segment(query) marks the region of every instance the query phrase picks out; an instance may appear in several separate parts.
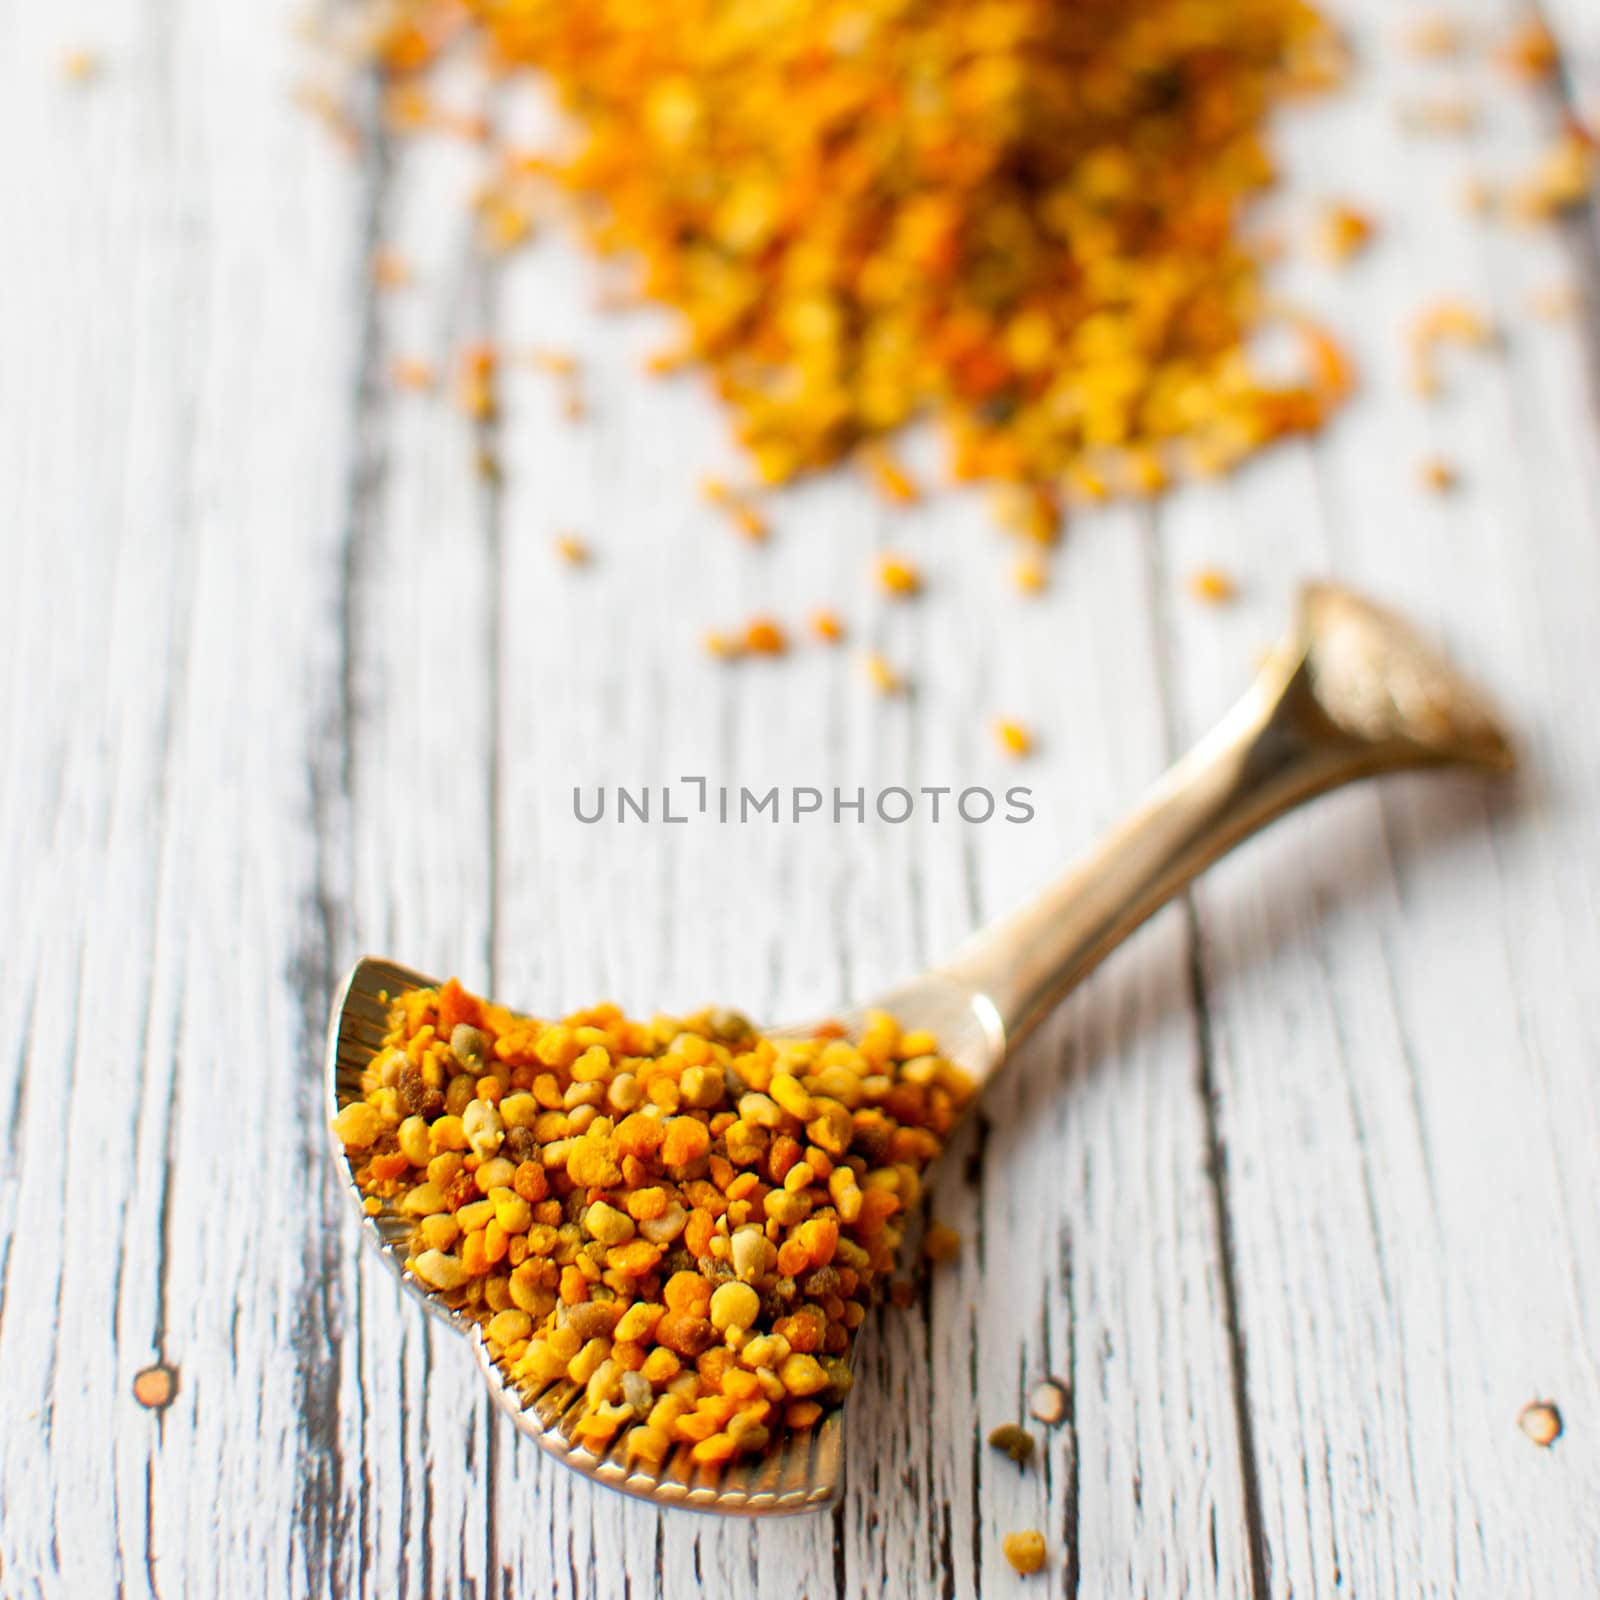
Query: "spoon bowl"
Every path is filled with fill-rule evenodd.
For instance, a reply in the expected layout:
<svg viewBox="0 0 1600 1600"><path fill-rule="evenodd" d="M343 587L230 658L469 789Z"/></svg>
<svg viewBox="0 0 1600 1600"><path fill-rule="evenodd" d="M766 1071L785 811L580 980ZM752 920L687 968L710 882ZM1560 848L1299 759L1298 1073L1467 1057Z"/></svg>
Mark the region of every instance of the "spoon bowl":
<svg viewBox="0 0 1600 1600"><path fill-rule="evenodd" d="M335 1137L334 1144L366 1235L412 1293L468 1341L492 1393L519 1428L565 1464L605 1485L662 1503L733 1513L783 1514L816 1509L833 1501L842 1477L840 1415L837 1411L789 1445L711 1472L690 1462L688 1448L680 1448L658 1469L648 1471L629 1464L618 1449L598 1455L576 1439L572 1426L581 1414L582 1387L563 1379L545 1386L517 1382L496 1359L477 1319L424 1284L406 1267L413 1221L387 1205L376 1215L367 1214L352 1163ZM330 1117L362 1094L360 1076L383 1045L391 998L409 989L437 987L438 980L384 959L368 957L355 964L334 998L326 1052L326 1087Z"/></svg>
<svg viewBox="0 0 1600 1600"><path fill-rule="evenodd" d="M1356 779L1399 770L1448 767L1505 775L1515 765L1510 741L1490 701L1400 618L1347 590L1323 583L1303 590L1296 620L1231 713L1154 786L1144 803L1073 868L1022 908L977 934L950 963L834 1018L854 1035L869 1009L891 1012L907 1029L926 1030L938 1037L941 1053L982 1084L1061 999L1135 929L1231 847L1305 800ZM422 1304L468 1338L491 1391L520 1428L567 1465L600 1483L658 1503L736 1514L785 1514L826 1508L843 1489L841 1414L837 1409L808 1431L779 1436L762 1452L714 1470L695 1465L683 1445L654 1468L627 1461L620 1444L598 1453L575 1436L584 1391L564 1378L551 1383L518 1382L494 1356L477 1319L421 1282L406 1266L413 1222L389 1206L367 1215L352 1161L335 1135L334 1145L367 1236ZM392 997L438 981L381 958L358 961L333 998L325 1058L329 1119L362 1094L361 1076L384 1042ZM775 1039L812 1034L813 1025L765 1030Z"/></svg>

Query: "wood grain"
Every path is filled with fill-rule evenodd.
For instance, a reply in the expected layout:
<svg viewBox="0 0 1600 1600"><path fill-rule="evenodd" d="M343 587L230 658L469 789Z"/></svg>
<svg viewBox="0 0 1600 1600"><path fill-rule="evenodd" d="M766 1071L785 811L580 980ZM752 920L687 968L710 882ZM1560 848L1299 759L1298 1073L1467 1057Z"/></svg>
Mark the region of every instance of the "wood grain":
<svg viewBox="0 0 1600 1600"><path fill-rule="evenodd" d="M465 207L486 158L460 140L387 141L364 104L362 149L345 157L289 94L310 63L285 0L245 9L178 0L51 9L0 5L0 124L18 158L0 174L0 213L18 220L0 305L0 483L6 484L12 646L1 655L0 879L9 889L0 1031L0 1595L921 1596L1012 1592L1001 1535L1037 1525L1051 1544L1046 1591L1065 1595L1584 1594L1600 1579L1597 1082L1600 730L1589 711L1600 579L1596 322L1534 317L1538 291L1569 281L1600 307L1594 215L1542 233L1495 227L1458 203L1467 178L1514 176L1568 107L1593 104L1598 35L1582 0L1548 8L1574 45L1560 94L1517 95L1476 58L1424 66L1399 50L1382 0L1340 0L1362 67L1346 95L1285 119L1282 224L1293 235L1334 195L1378 213L1382 246L1342 275L1294 257L1282 282L1353 338L1364 395L1327 437L1150 509L1110 509L1076 523L1050 595L1021 601L978 497L958 493L893 513L846 474L780 496L770 549L748 549L693 487L735 461L703 385L640 376L663 322L597 310L593 270L556 226L514 258L484 258ZM1524 736L1527 773L1510 803L1468 786L1407 781L1329 801L1227 864L1084 988L991 1091L941 1171L932 1206L967 1242L910 1309L874 1320L849 1411L850 1481L837 1514L766 1525L657 1513L566 1475L496 1417L466 1353L363 1256L326 1152L315 1067L327 994L344 964L372 949L548 1010L606 995L645 1010L728 1000L761 1017L811 1016L933 961L1103 829L1240 688L1301 575L1330 570L1405 604L1498 688ZM670 787L682 811L694 776L736 788L1030 787L1032 823L935 821L579 822L572 789ZM1446 394L1425 408L1406 391L1402 334L1419 307L1449 293L1492 313L1502 346L1448 362ZM822 603L845 613L849 645L725 670L699 651L700 632L767 609L798 627ZM451 365L480 336L508 351L501 417L481 427L388 379L396 358ZM1069 1383L1069 1415L1025 1474L978 1442L1048 1372ZM1396 106L1456 85L1483 109L1469 140L1405 134ZM513 356L539 345L580 353L589 417L566 422L549 379ZM879 600L867 580L872 553L895 547L924 564L929 592L913 606ZM159 1357L179 1371L177 1399L159 1415L135 1403L132 1374ZM1242 575L1234 608L1199 608L1183 581L1202 562ZM1568 1432L1542 1453L1514 1425L1535 1394L1558 1401ZM859 657L879 647L912 679L905 699L872 696ZM1009 766L990 734L1000 714L1038 730L1037 758ZM103 54L102 79L74 89L55 70L75 43ZM1459 3L1480 38L1509 25L1510 0ZM498 90L495 116L525 130L544 114L531 96ZM380 246L412 263L412 287L372 289ZM1452 496L1417 487L1430 453L1462 469ZM552 549L566 529L591 541L593 565L571 570ZM931 479L933 440L908 452Z"/></svg>

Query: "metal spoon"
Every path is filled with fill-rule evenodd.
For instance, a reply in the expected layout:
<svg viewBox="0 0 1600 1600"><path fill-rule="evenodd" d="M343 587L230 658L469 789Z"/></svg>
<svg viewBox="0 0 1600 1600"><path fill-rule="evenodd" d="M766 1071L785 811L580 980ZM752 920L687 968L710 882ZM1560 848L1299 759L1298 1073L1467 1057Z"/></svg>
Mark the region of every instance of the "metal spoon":
<svg viewBox="0 0 1600 1600"><path fill-rule="evenodd" d="M1165 775L1128 819L1035 900L976 935L950 963L871 1001L912 1028L932 1030L945 1053L980 1081L995 1072L1045 1015L1116 946L1224 852L1299 803L1357 778L1408 769L1455 766L1501 775L1515 765L1510 741L1488 700L1397 617L1343 588L1315 584L1302 591L1296 624L1264 662L1251 688L1215 730ZM656 1502L740 1514L792 1513L825 1507L839 1494L842 1478L840 1413L805 1433L778 1438L764 1454L710 1472L692 1465L684 1446L653 1471L625 1461L619 1447L599 1455L573 1440L571 1425L581 1413L581 1390L564 1380L542 1388L520 1388L497 1366L477 1323L405 1272L411 1221L388 1211L373 1218L361 1211L367 1233L424 1304L468 1336L493 1393L523 1431L568 1465L601 1483ZM359 1076L383 1041L390 995L437 981L382 959L359 961L334 997L325 1063L330 1116L360 1094ZM860 1024L867 1005L838 1015L848 1028ZM350 1192L361 1207L351 1165Z"/></svg>

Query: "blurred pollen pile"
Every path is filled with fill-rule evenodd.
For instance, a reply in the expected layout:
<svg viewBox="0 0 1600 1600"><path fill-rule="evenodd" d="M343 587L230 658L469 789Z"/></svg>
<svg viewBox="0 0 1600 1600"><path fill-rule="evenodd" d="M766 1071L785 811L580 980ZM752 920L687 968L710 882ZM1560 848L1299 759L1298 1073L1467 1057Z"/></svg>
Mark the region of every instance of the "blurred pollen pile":
<svg viewBox="0 0 1600 1600"><path fill-rule="evenodd" d="M1280 312L1300 350L1299 373L1264 377L1246 347L1268 318L1257 257L1239 230L1243 206L1274 179L1263 130L1276 99L1332 83L1342 67L1337 41L1302 0L582 0L389 0L376 50L394 96L423 96L423 75L444 50L477 44L501 72L533 68L553 90L572 130L560 149L507 150L489 210L501 219L531 215L543 190L572 197L594 247L638 263L641 293L682 313L683 342L655 365L707 367L760 481L773 484L829 464L920 416L936 417L948 442L951 476L1006 484L1004 519L1036 539L1054 538L1061 497L1153 493L1175 475L1223 471L1274 438L1318 428L1351 387L1342 353L1321 330Z"/></svg>

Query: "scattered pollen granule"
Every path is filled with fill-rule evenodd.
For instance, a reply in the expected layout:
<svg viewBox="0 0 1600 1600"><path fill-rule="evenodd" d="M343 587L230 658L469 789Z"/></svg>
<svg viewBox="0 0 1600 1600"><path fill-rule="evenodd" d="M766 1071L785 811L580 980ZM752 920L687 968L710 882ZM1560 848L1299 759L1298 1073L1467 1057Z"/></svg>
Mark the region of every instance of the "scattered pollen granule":
<svg viewBox="0 0 1600 1600"><path fill-rule="evenodd" d="M1042 485L1006 485L995 493L992 505L993 517L1002 528L1033 544L1047 546L1056 543L1060 537L1061 515L1060 496L1054 491ZM1110 491L1104 474L1080 462L1068 471L1069 484L1083 501L1098 502L1107 499Z"/></svg>
<svg viewBox="0 0 1600 1600"><path fill-rule="evenodd" d="M782 626L770 618L758 617L748 622L743 635L743 648L752 654L781 655L786 652L788 645L787 636Z"/></svg>
<svg viewBox="0 0 1600 1600"><path fill-rule="evenodd" d="M384 246L375 252L372 262L373 281L379 289L393 290L408 286L413 280L412 270L407 260L398 251Z"/></svg>
<svg viewBox="0 0 1600 1600"><path fill-rule="evenodd" d="M575 1432L582 1445L655 1469L675 1452L710 1470L816 1425L849 1392L852 1338L888 1281L907 1219L921 1198L922 1178L974 1091L967 1076L938 1054L936 1040L872 1012L857 1037L766 1038L731 1010L638 1022L603 1004L554 1022L522 1017L471 996L454 981L400 995L355 1099L333 1118L360 1190L412 1225L406 1268L418 1283L475 1319L505 1380L529 1399L562 1382L583 1390Z"/></svg>
<svg viewBox="0 0 1600 1600"><path fill-rule="evenodd" d="M134 1377L132 1387L134 1396L138 1403L147 1409L161 1411L171 1404L177 1393L178 1379L176 1370L163 1361L139 1370Z"/></svg>
<svg viewBox="0 0 1600 1600"><path fill-rule="evenodd" d="M735 527L742 537L754 543L764 543L769 536L770 526L764 517L746 502L734 501L729 504L729 513L733 520Z"/></svg>
<svg viewBox="0 0 1600 1600"><path fill-rule="evenodd" d="M428 362L414 358L398 358L392 363L391 374L394 384L401 389L423 392L431 390L436 382L434 370Z"/></svg>
<svg viewBox="0 0 1600 1600"><path fill-rule="evenodd" d="M1046 1557L1046 1545L1042 1534L1037 1530L1026 1530L1005 1535L1002 1540L1002 1551L1006 1559L1017 1572L1024 1576L1036 1574L1043 1568Z"/></svg>
<svg viewBox="0 0 1600 1600"><path fill-rule="evenodd" d="M1400 115L1402 126L1411 131L1448 135L1464 135L1476 127L1478 120L1477 108L1473 102L1461 96L1437 96L1403 106Z"/></svg>
<svg viewBox="0 0 1600 1600"><path fill-rule="evenodd" d="M1057 1426L1068 1418L1071 1405L1069 1390L1064 1384L1052 1378L1045 1378L1035 1385L1029 1393L1028 1409L1031 1416L1048 1426Z"/></svg>
<svg viewBox="0 0 1600 1600"><path fill-rule="evenodd" d="M505 169L563 195L598 253L637 264L643 296L677 312L680 336L652 369L706 368L760 480L775 484L828 465L924 416L942 429L951 477L1055 488L1081 465L1118 493L1151 493L1193 459L1224 469L1280 437L1316 430L1340 402L1308 355L1304 376L1280 383L1252 364L1252 337L1270 318L1258 256L1238 225L1243 210L1276 176L1263 140L1270 110L1292 94L1328 87L1343 71L1343 51L1305 0L917 0L826 0L774 8L728 0L388 0L376 52L393 91L421 93L420 73L450 40L480 38L498 70L536 70L567 115L569 138L505 154ZM892 499L910 485L877 471Z"/></svg>
<svg viewBox="0 0 1600 1600"><path fill-rule="evenodd" d="M99 78L103 69L103 61L98 51L88 47L75 47L65 52L61 61L61 75L67 82L76 85L88 84Z"/></svg>
<svg viewBox="0 0 1600 1600"><path fill-rule="evenodd" d="M1444 343L1455 343L1481 348L1491 347L1495 341L1494 329L1477 311L1460 301L1441 301L1421 313L1412 325L1409 341L1412 366L1412 384L1417 393L1427 397L1436 394L1439 388L1437 350Z"/></svg>
<svg viewBox="0 0 1600 1600"><path fill-rule="evenodd" d="M386 131L398 135L423 131L430 127L434 110L432 99L417 82L399 81L388 85L383 98L383 117Z"/></svg>
<svg viewBox="0 0 1600 1600"><path fill-rule="evenodd" d="M1226 604L1237 597L1237 584L1228 573L1217 567L1203 567L1193 572L1188 579L1188 590L1194 598L1209 604Z"/></svg>
<svg viewBox="0 0 1600 1600"><path fill-rule="evenodd" d="M884 555L877 564L877 578L880 587L889 595L904 598L916 595L922 587L922 580L919 569L907 559L896 555Z"/></svg>
<svg viewBox="0 0 1600 1600"><path fill-rule="evenodd" d="M1043 593L1049 587L1049 569L1043 560L1035 556L1029 556L1018 562L1013 571L1014 582L1019 591L1030 596Z"/></svg>
<svg viewBox="0 0 1600 1600"><path fill-rule="evenodd" d="M1030 731L1023 725L1014 721L1002 719L995 723L996 736L1002 749L1006 754L1019 758L1027 756L1033 750L1034 740Z"/></svg>
<svg viewBox="0 0 1600 1600"><path fill-rule="evenodd" d="M832 644L842 640L844 633L843 625L835 612L826 609L815 612L811 619L812 632L822 642Z"/></svg>
<svg viewBox="0 0 1600 1600"><path fill-rule="evenodd" d="M1543 82L1554 76L1560 65L1559 47L1554 37L1542 20L1531 18L1520 24L1495 52L1497 62L1516 77L1526 82Z"/></svg>
<svg viewBox="0 0 1600 1600"><path fill-rule="evenodd" d="M1361 252L1371 241L1375 227L1367 215L1348 205L1337 204L1328 208L1319 221L1317 233L1317 246L1320 254L1335 263L1343 263Z"/></svg>
<svg viewBox="0 0 1600 1600"><path fill-rule="evenodd" d="M556 553L567 565L580 566L588 564L592 558L592 553L587 543L582 539L570 533L558 536L555 542Z"/></svg>
<svg viewBox="0 0 1600 1600"><path fill-rule="evenodd" d="M1433 457L1424 461L1420 470L1420 476L1423 486L1434 492L1445 492L1454 488L1459 480L1455 468L1441 458Z"/></svg>
<svg viewBox="0 0 1600 1600"><path fill-rule="evenodd" d="M569 353L537 347L527 353L527 362L535 370L553 379L556 385L558 401L563 419L572 422L580 421L588 414L583 395L581 371L577 359Z"/></svg>
<svg viewBox="0 0 1600 1600"><path fill-rule="evenodd" d="M864 460L874 482L885 499L897 504L913 504L920 499L919 490L889 449L880 443L868 447L864 453Z"/></svg>
<svg viewBox="0 0 1600 1600"><path fill-rule="evenodd" d="M1533 292L1528 299L1529 308L1533 315L1544 321L1562 321L1572 317L1581 309L1581 298L1575 286L1568 282L1546 286Z"/></svg>
<svg viewBox="0 0 1600 1600"><path fill-rule="evenodd" d="M753 543L764 543L769 536L770 527L764 516L752 505L747 497L735 491L723 480L713 477L702 479L701 494L706 500L722 509L726 513L741 536Z"/></svg>
<svg viewBox="0 0 1600 1600"><path fill-rule="evenodd" d="M535 370L560 379L571 379L577 376L579 369L577 358L572 353L541 347L529 351L527 357L529 363Z"/></svg>
<svg viewBox="0 0 1600 1600"><path fill-rule="evenodd" d="M1462 46L1462 34L1459 25L1447 16L1433 16L1419 20L1408 27L1403 37L1404 46L1411 55L1425 59L1446 59L1458 55Z"/></svg>
<svg viewBox="0 0 1600 1600"><path fill-rule="evenodd" d="M459 363L457 381L457 397L461 410L470 418L480 421L492 420L497 410L496 377L498 361L496 351L492 346L480 343L470 346L462 352Z"/></svg>
<svg viewBox="0 0 1600 1600"><path fill-rule="evenodd" d="M485 249L491 254L505 254L520 247L533 236L533 220L525 206L504 195L496 193L486 197L480 208L480 232Z"/></svg>
<svg viewBox="0 0 1600 1600"><path fill-rule="evenodd" d="M1569 127L1547 148L1530 173L1511 189L1510 202L1513 213L1524 220L1536 222L1548 221L1581 207L1588 202L1600 165L1600 152L1587 134Z"/></svg>
<svg viewBox="0 0 1600 1600"><path fill-rule="evenodd" d="M425 132L448 135L475 143L487 143L491 130L488 118L479 112L455 110L437 103L416 79L402 76L389 82L384 96L383 114L387 130L398 135ZM486 190L477 197L480 206L488 196Z"/></svg>
<svg viewBox="0 0 1600 1600"><path fill-rule="evenodd" d="M880 652L873 652L866 657L865 666L868 678L878 692L886 696L894 696L903 692L906 686L904 679Z"/></svg>
<svg viewBox="0 0 1600 1600"><path fill-rule="evenodd" d="M1518 1425L1528 1438L1542 1448L1550 1448L1563 1434L1563 1422L1559 1409L1552 1400L1536 1400L1525 1406L1518 1416Z"/></svg>
<svg viewBox="0 0 1600 1600"><path fill-rule="evenodd" d="M362 147L362 135L353 116L333 91L324 85L316 83L300 83L292 89L293 100L318 121L326 132L342 150L351 155L358 154Z"/></svg>

